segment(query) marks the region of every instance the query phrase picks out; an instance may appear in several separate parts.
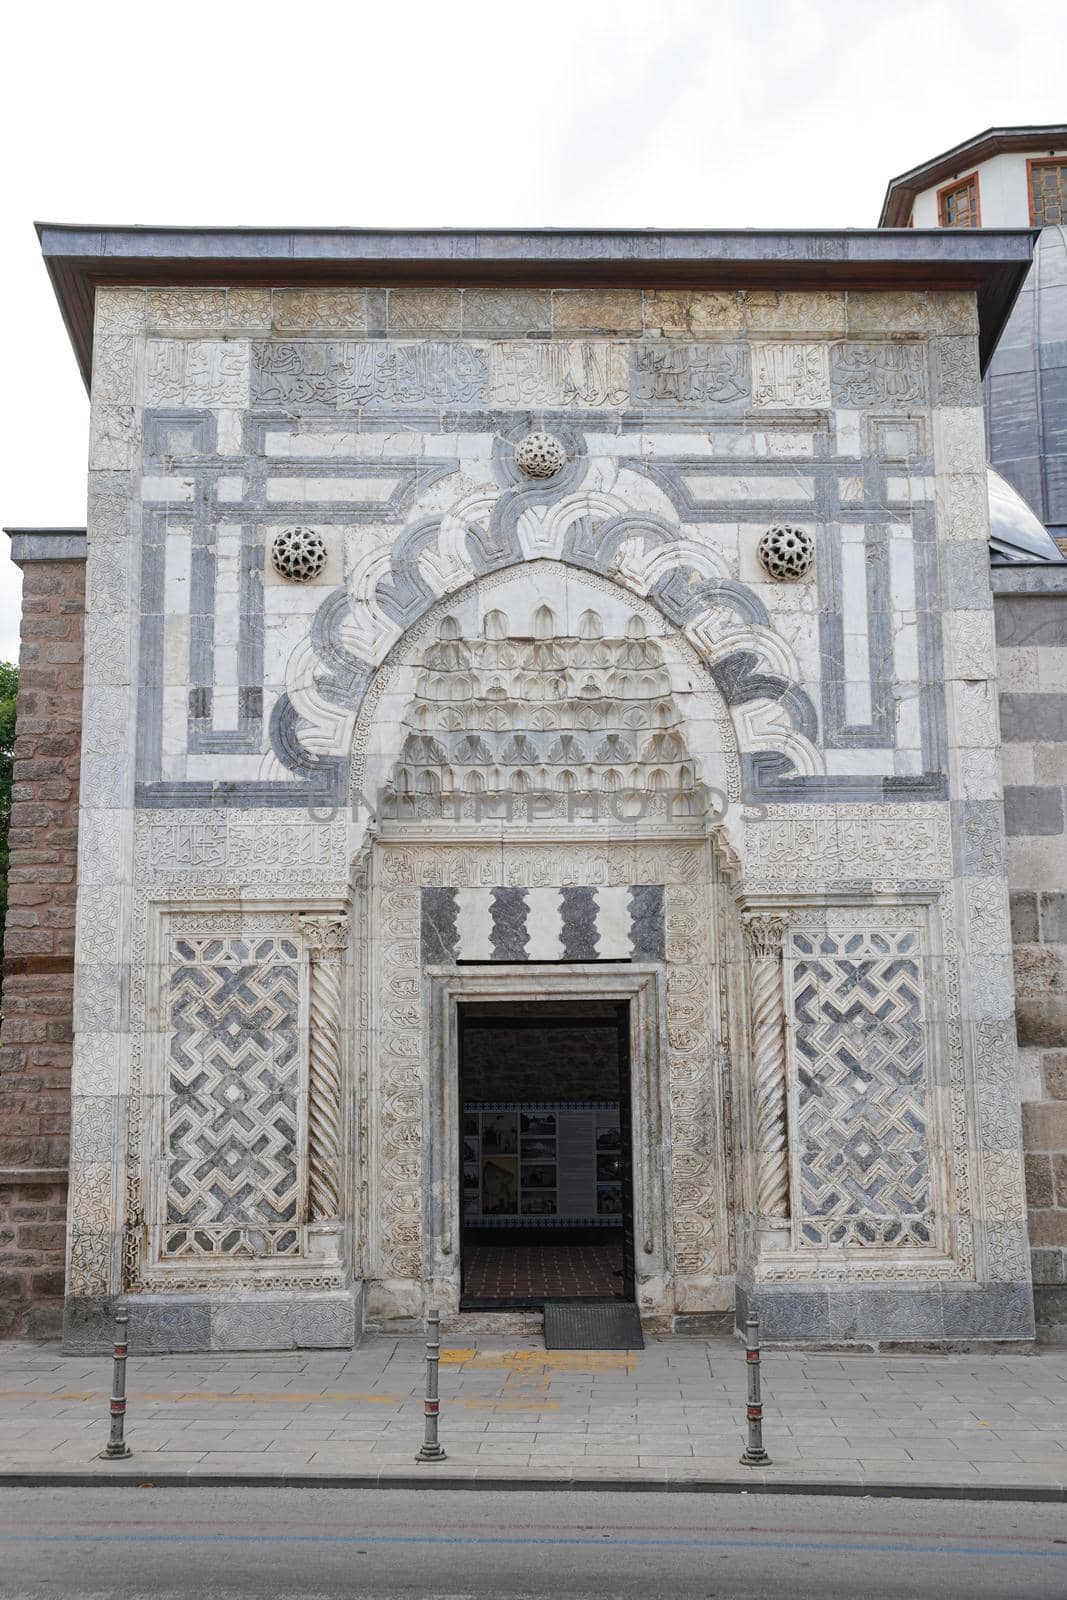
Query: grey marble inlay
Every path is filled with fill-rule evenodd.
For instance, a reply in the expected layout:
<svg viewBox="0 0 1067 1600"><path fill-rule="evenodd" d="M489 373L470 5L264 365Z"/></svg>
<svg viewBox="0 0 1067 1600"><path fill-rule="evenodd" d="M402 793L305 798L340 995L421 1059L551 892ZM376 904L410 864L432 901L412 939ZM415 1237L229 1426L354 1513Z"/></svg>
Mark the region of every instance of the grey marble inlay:
<svg viewBox="0 0 1067 1600"><path fill-rule="evenodd" d="M490 890L491 940L493 959L500 961L522 961L528 958L527 945L527 892L520 888L498 887Z"/></svg>
<svg viewBox="0 0 1067 1600"><path fill-rule="evenodd" d="M589 887L572 886L561 889L562 933L564 959L572 961L585 961L597 959L597 908L595 890Z"/></svg>
<svg viewBox="0 0 1067 1600"><path fill-rule="evenodd" d="M421 958L424 965L447 964L454 960L458 952L457 905L456 889L451 888L426 887L421 892L420 913Z"/></svg>
<svg viewBox="0 0 1067 1600"><path fill-rule="evenodd" d="M460 890L449 887L423 888L420 903L420 954L424 965L444 965L467 960L517 962L618 960L661 961L665 959L665 902L663 885L638 885L625 890L602 891L589 885L536 890L536 909L532 904L531 890L503 887ZM629 929L620 936L617 919L620 894L624 895ZM605 905L602 894L611 900Z"/></svg>
<svg viewBox="0 0 1067 1600"><path fill-rule="evenodd" d="M632 946L632 959L636 961L655 960L664 960L666 947L665 926L664 890L662 885L635 885L629 890Z"/></svg>

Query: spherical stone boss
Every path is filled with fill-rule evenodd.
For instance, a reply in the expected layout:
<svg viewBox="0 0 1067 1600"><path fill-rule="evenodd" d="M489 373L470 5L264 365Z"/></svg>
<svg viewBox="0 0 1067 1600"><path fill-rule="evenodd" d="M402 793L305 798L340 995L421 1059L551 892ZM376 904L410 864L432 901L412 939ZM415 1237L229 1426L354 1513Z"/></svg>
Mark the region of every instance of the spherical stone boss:
<svg viewBox="0 0 1067 1600"><path fill-rule="evenodd" d="M763 568L770 577L778 581L794 581L804 576L813 564L816 546L814 536L806 530L787 526L774 526L763 532L757 547L757 556Z"/></svg>
<svg viewBox="0 0 1067 1600"><path fill-rule="evenodd" d="M326 565L327 551L323 538L315 531L301 527L281 529L273 539L270 552L272 564L276 572L281 576L297 582L308 582L318 576Z"/></svg>
<svg viewBox="0 0 1067 1600"><path fill-rule="evenodd" d="M537 431L529 433L515 449L515 462L521 472L528 477L536 479L547 479L556 475L562 468L566 460L564 448L556 437L546 432Z"/></svg>

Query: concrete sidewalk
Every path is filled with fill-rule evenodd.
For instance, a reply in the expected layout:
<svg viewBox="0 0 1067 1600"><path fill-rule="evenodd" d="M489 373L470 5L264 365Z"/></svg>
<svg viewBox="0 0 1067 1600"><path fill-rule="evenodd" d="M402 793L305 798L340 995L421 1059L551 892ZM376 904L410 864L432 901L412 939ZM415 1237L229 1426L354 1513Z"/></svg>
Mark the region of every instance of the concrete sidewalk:
<svg viewBox="0 0 1067 1600"><path fill-rule="evenodd" d="M127 1439L134 1453L126 1463L96 1459L107 1438L111 1364L106 1358L64 1357L55 1345L0 1344L0 1483L44 1482L389 1484L753 1489L1006 1498L1067 1498L1067 1349L1028 1355L881 1356L773 1352L764 1356L765 1440L774 1464L758 1471L739 1466L744 1437L744 1352L733 1341L659 1338L633 1353L546 1352L538 1340L480 1336L475 1346L444 1339L441 1370L443 1464L414 1465L422 1435L423 1345L417 1337L371 1336L355 1351L130 1358Z"/></svg>

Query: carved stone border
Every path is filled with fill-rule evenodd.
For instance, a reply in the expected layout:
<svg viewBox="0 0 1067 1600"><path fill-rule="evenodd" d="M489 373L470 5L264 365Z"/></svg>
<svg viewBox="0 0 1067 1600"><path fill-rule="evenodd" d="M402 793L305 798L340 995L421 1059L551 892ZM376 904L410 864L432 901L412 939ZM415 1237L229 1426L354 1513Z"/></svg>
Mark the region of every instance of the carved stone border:
<svg viewBox="0 0 1067 1600"><path fill-rule="evenodd" d="M764 1244L751 1267L758 1282L887 1284L905 1281L968 1280L975 1278L973 1188L969 1154L974 1122L969 1102L966 1048L960 1016L958 951L953 926L950 885L914 884L873 895L844 890L817 898L781 895L772 904L761 896L746 896L747 911L788 917L789 931L813 931L836 925L914 927L920 935L928 1020L929 1151L938 1231L937 1246L929 1250L860 1249L820 1250L797 1243L795 1215L792 1244L784 1249ZM794 1108L796 1067L793 1043L793 1019L786 1004L787 1119Z"/></svg>
<svg viewBox="0 0 1067 1600"><path fill-rule="evenodd" d="M303 918L307 913L336 925L348 917L344 902L259 898L241 901L234 890L198 895L184 887L170 899L150 899L139 902L140 937L135 940L134 986L137 999L136 1014L145 1020L136 1028L137 1049L127 1108L127 1213L124 1234L122 1290L133 1293L275 1292L293 1289L337 1289L346 1287L352 1272L338 1260L324 1259L322 1253L309 1246L307 1217L300 1228L305 1240L300 1255L283 1261L205 1258L203 1262L161 1260L157 1249L161 1231L160 1161L163 1101L161 1087L164 1068L163 994L165 942L176 932L238 933L277 931L291 937L298 946L305 942ZM301 985L302 1059L298 1135L306 1190L308 1133L306 1105L310 1024L308 954L305 947ZM343 1196L345 1163L340 1162L340 1183Z"/></svg>

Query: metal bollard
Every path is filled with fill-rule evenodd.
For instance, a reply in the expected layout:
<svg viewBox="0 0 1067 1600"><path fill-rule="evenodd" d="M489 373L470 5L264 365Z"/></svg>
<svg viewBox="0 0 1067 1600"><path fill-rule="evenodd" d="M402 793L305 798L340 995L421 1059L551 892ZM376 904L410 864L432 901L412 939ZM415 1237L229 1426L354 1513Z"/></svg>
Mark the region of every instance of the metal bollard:
<svg viewBox="0 0 1067 1600"><path fill-rule="evenodd" d="M119 1309L115 1315L116 1328L114 1344L112 1393L110 1404L110 1436L107 1446L99 1454L100 1459L122 1459L130 1457L132 1453L124 1438L124 1429L126 1406L126 1364L128 1352L127 1336L128 1314L125 1309Z"/></svg>
<svg viewBox="0 0 1067 1600"><path fill-rule="evenodd" d="M759 1317L754 1313L749 1315L746 1322L747 1416L747 1443L740 1460L741 1465L762 1466L770 1464L771 1460L764 1446L762 1429L763 1413L761 1398L760 1371Z"/></svg>
<svg viewBox="0 0 1067 1600"><path fill-rule="evenodd" d="M440 1311L432 1308L427 1314L426 1343L426 1390L424 1402L424 1441L415 1458L419 1462L439 1461L446 1459L446 1453L439 1443L438 1435L439 1415L439 1393Z"/></svg>

